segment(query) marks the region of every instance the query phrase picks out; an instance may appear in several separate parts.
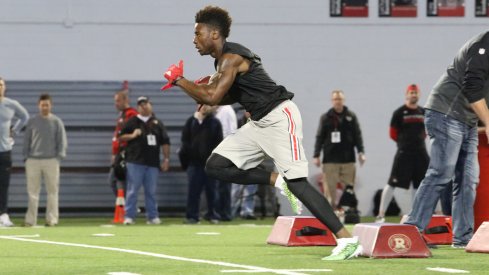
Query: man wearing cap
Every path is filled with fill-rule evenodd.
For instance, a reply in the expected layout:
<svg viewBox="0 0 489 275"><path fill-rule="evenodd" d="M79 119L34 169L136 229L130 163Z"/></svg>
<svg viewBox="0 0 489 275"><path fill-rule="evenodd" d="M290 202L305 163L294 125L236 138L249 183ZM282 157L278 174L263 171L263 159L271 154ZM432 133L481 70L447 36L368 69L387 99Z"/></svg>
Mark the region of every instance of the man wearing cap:
<svg viewBox="0 0 489 275"><path fill-rule="evenodd" d="M356 148L360 165L363 165L366 159L365 156L362 135L357 117L348 107L344 105L345 96L343 91L339 90L333 90L331 96L332 108L321 116L319 126L317 131L314 152L314 163L318 168L321 164L320 157L321 151L323 152L322 167L324 173L323 184L325 195L330 201L334 209L336 205L336 189L337 183L341 183L343 188L354 185L356 171L355 162L356 158L355 153Z"/></svg>
<svg viewBox="0 0 489 275"><path fill-rule="evenodd" d="M0 227L8 227L13 225L7 212L8 194L10 179L10 171L12 163L11 154L13 143L13 139L14 135L19 134L21 130L26 124L29 118L29 114L26 110L18 101L5 97L6 83L0 76ZM14 118L18 121L12 126L12 122Z"/></svg>
<svg viewBox="0 0 489 275"><path fill-rule="evenodd" d="M485 31L472 38L463 45L456 55L452 62L435 85L428 98L425 107L425 123L430 142L430 162L427 172L416 193L412 211L405 223L414 225L420 230L424 230L431 220L433 210L442 190L453 181L452 205L453 229L453 248L464 248L473 236L474 230L474 218L473 207L475 199L475 191L479 178L479 168L477 152L478 140L477 124L479 120L485 125L489 125L489 112L487 104L489 97L489 31ZM489 127L485 127L485 134L489 137Z"/></svg>
<svg viewBox="0 0 489 275"><path fill-rule="evenodd" d="M426 135L424 121L424 109L418 105L419 95L420 91L416 84L412 84L407 87L405 97L405 104L395 110L392 116L389 133L392 140L396 142L397 146L397 150L389 179L387 185L383 188L378 215L376 221L381 223L385 221L385 214L387 207L394 195L394 189L397 187L405 189L409 189L411 182L415 191L418 188L428 167L429 157L426 148L425 141Z"/></svg>
<svg viewBox="0 0 489 275"><path fill-rule="evenodd" d="M126 153L127 171L126 181L127 189L124 225L134 224L137 212L137 198L140 187L144 186L145 206L148 224L160 224L158 209L156 198L156 188L159 172L159 170L168 171L169 167L170 141L163 123L154 116L151 102L147 96L140 96L137 101L138 115L128 120L121 132L120 141L127 141ZM163 160L160 162L160 147L163 154Z"/></svg>

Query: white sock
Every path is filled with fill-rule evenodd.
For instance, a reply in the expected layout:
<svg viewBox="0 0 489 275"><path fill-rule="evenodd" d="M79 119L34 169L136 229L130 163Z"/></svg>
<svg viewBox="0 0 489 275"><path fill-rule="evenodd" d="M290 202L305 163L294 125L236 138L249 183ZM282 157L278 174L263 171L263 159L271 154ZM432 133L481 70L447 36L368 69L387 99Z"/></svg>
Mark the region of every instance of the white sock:
<svg viewBox="0 0 489 275"><path fill-rule="evenodd" d="M339 238L337 241L345 242L347 243L354 242L358 241L358 236L352 236L354 237L346 238Z"/></svg>
<svg viewBox="0 0 489 275"><path fill-rule="evenodd" d="M274 184L275 187L279 187L279 186L283 181L284 183L284 179L279 175L281 174L279 174L276 179L275 183Z"/></svg>
<svg viewBox="0 0 489 275"><path fill-rule="evenodd" d="M379 209L379 216L384 217L385 217L385 212L386 212L388 207L394 196L394 187L391 186L387 184L384 188L382 193L381 195L381 199ZM383 213L383 215L380 214Z"/></svg>

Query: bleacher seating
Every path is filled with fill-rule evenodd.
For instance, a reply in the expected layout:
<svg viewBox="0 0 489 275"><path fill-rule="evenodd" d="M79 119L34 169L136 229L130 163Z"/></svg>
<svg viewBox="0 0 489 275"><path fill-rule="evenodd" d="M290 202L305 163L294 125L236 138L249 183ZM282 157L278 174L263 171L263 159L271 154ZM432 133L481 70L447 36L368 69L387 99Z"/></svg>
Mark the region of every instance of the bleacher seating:
<svg viewBox="0 0 489 275"><path fill-rule="evenodd" d="M107 175L110 163L111 145L111 140L117 116L113 101L114 93L121 88L121 82L72 81L7 81L7 96L17 100L33 115L38 113L37 103L39 95L44 92L48 92L53 98L53 113L60 117L64 122L68 138L68 149L66 159L62 161L61 166L60 209L67 211L72 210L88 212L103 209L111 209L114 204L114 197L108 184ZM157 194L159 207L163 211L179 212L184 211L186 199L187 180L185 172L180 170L176 152L180 145L180 136L182 127L186 120L195 110L196 106L193 100L188 97L176 87L164 93L160 91L161 82L129 82L131 104L135 105L137 97L144 95L149 96L153 104L153 108L156 115L165 125L169 134L171 142L171 171L160 174ZM27 199L22 151L23 135L16 136L13 154L13 173L11 181L9 207L22 212L27 205ZM45 206L45 196L41 196L40 206ZM140 204L144 206L142 192L140 198Z"/></svg>

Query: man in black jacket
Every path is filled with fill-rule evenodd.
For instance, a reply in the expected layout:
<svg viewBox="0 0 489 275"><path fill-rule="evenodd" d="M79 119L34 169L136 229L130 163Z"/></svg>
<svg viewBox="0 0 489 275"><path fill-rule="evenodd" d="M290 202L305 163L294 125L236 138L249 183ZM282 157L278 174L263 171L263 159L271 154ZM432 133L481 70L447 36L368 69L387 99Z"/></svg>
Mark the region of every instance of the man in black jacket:
<svg viewBox="0 0 489 275"><path fill-rule="evenodd" d="M124 225L134 224L137 212L137 202L138 192L141 186L144 186L145 202L145 207L147 218L147 224L160 224L156 194L157 183L160 170L165 172L169 170L170 141L166 129L161 121L156 118L153 113L152 105L147 96L142 96L137 99L138 110L139 114L128 120L121 132L119 140L127 142L126 152L127 182L127 189Z"/></svg>
<svg viewBox="0 0 489 275"><path fill-rule="evenodd" d="M453 224L453 248L464 248L472 237L474 229L474 219L473 208L475 197L475 190L479 176L479 168L477 156L478 135L476 122L480 119L484 125L489 125L489 111L486 103L489 98L489 31L480 34L471 39L459 50L453 62L435 85L426 103L425 123L430 140L430 161L428 170L416 194L412 210L406 223L417 226L419 230L424 230L430 221L436 203L442 190L453 180L453 204L452 208ZM485 127L485 134L489 137L489 127Z"/></svg>
<svg viewBox="0 0 489 275"><path fill-rule="evenodd" d="M333 207L337 205L336 196L336 189L337 183L341 183L343 188L354 184L356 168L355 167L355 148L357 149L360 165L363 165L366 159L364 153L364 149L362 136L358 120L355 114L344 105L345 96L342 90L333 90L331 99L333 107L326 113L321 116L319 126L317 132L313 160L315 165L319 167L321 163L320 158L321 148L323 152L322 167L324 175L323 178L323 186L325 194Z"/></svg>
<svg viewBox="0 0 489 275"><path fill-rule="evenodd" d="M182 132L181 140L182 144L180 156L188 165L186 169L188 175L189 183L186 214L186 223L191 224L199 223L199 214L200 196L203 188L205 188L208 210L204 218L212 223L218 223L219 217L216 211L217 179L208 176L205 172L205 165L208 158L214 149L223 139L222 126L218 119L213 115L214 109L208 105L204 105L187 120Z"/></svg>

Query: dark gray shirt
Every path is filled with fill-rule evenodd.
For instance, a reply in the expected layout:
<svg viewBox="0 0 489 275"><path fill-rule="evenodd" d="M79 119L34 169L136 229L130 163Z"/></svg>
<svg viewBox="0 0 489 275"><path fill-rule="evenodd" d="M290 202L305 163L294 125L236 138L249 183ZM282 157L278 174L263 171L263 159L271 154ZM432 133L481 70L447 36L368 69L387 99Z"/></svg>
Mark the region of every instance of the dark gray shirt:
<svg viewBox="0 0 489 275"><path fill-rule="evenodd" d="M470 126L476 126L478 119L470 104L484 98L489 102L489 32L484 32L469 40L459 51L451 64L435 85L428 98L425 108L443 113Z"/></svg>
<svg viewBox="0 0 489 275"><path fill-rule="evenodd" d="M25 130L23 152L24 158L34 158L39 159L54 158L63 159L66 155L67 141L65 129L62 120L52 113L47 118L37 115L29 119Z"/></svg>

